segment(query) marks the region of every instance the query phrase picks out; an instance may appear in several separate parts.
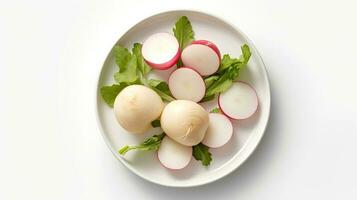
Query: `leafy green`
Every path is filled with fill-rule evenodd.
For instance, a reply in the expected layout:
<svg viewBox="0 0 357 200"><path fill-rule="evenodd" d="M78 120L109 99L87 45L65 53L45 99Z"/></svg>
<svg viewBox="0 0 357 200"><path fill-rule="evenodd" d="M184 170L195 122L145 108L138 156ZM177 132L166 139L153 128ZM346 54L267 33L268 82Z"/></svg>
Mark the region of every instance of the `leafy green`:
<svg viewBox="0 0 357 200"><path fill-rule="evenodd" d="M179 43L180 49L183 49L190 43L194 40L194 32L192 28L192 26L187 16L183 16L178 19L179 20L175 23L175 27L173 29L174 34L177 39Z"/></svg>
<svg viewBox="0 0 357 200"><path fill-rule="evenodd" d="M172 95L166 82L164 81L154 79L150 79L148 82L148 84L154 91L158 93L158 94L162 99L167 101L171 101L175 100L172 96Z"/></svg>
<svg viewBox="0 0 357 200"><path fill-rule="evenodd" d="M120 70L125 70L127 64L131 58L131 54L128 50L128 49L118 45L119 46L114 46L113 50L115 58L116 63L118 66Z"/></svg>
<svg viewBox="0 0 357 200"><path fill-rule="evenodd" d="M138 69L144 77L145 76L151 71L151 69L147 63L145 62L141 52L142 46L142 44L138 43L134 43L132 50L133 54L137 57L137 63Z"/></svg>
<svg viewBox="0 0 357 200"><path fill-rule="evenodd" d="M128 151L133 150L151 151L153 150L154 151L158 150L160 146L162 140L165 135L163 132L162 134L151 136L153 137L148 138L142 143L140 145L134 146L129 146L127 145L123 147L118 151L120 155L125 155Z"/></svg>
<svg viewBox="0 0 357 200"><path fill-rule="evenodd" d="M160 127L161 125L160 120L158 119L155 120L151 122L152 127L157 128L155 127Z"/></svg>
<svg viewBox="0 0 357 200"><path fill-rule="evenodd" d="M233 82L233 81L237 79L240 70L245 67L248 62L251 55L251 53L248 45L244 44L241 48L242 54L239 59L235 58L232 58L228 55L227 54L223 56L219 70L214 74L204 79L207 86L206 88L205 98L211 97L212 99L212 96L225 91L229 89Z"/></svg>
<svg viewBox="0 0 357 200"><path fill-rule="evenodd" d="M196 160L201 161L202 165L206 166L210 165L211 160L212 162L211 154L208 147L201 143L200 143L197 145L193 146L193 155Z"/></svg>
<svg viewBox="0 0 357 200"><path fill-rule="evenodd" d="M110 86L103 86L100 90L101 95L107 104L111 107L113 107L114 102L116 97L122 89L126 87L127 86L126 84L122 84L118 85L119 84L114 84Z"/></svg>
<svg viewBox="0 0 357 200"><path fill-rule="evenodd" d="M216 76L211 76L205 79L204 80L206 88L207 88L215 82L219 77L220 76L214 75Z"/></svg>
<svg viewBox="0 0 357 200"><path fill-rule="evenodd" d="M237 58L231 58L230 55L226 54L224 55L223 56L223 57L221 61L221 64L219 68L219 72L221 72L233 65L240 63L241 63L241 60Z"/></svg>
<svg viewBox="0 0 357 200"><path fill-rule="evenodd" d="M211 113L220 113L221 112L219 108L217 107L216 107L209 112Z"/></svg>
<svg viewBox="0 0 357 200"><path fill-rule="evenodd" d="M119 83L126 83L130 84L134 83L138 80L137 67L137 59L135 55L131 55L130 59L121 67L120 71L116 72L114 75L114 79Z"/></svg>
<svg viewBox="0 0 357 200"><path fill-rule="evenodd" d="M245 64L247 64L251 56L251 52L249 46L246 44L244 44L241 48L243 54L241 55L240 59L244 61L242 62Z"/></svg>
<svg viewBox="0 0 357 200"><path fill-rule="evenodd" d="M175 26L173 29L174 35L177 39L178 40L180 49L182 50L189 44L194 40L194 31L193 31L191 23L187 17L188 16L183 16L179 18L175 24ZM178 68L182 66L182 63L181 58L177 64Z"/></svg>
<svg viewBox="0 0 357 200"><path fill-rule="evenodd" d="M221 72L230 67L235 65L239 65L241 67L245 66L248 62L250 58L251 54L249 47L247 44L243 44L245 45L241 46L242 56L241 54L240 58L231 58L230 55L226 54L222 56L224 57L222 58L220 67L218 71L219 72Z"/></svg>
<svg viewBox="0 0 357 200"><path fill-rule="evenodd" d="M151 68L147 65L143 58L141 51L142 45L139 43L134 43L131 54L128 49L118 45L113 48L114 55L116 64L118 65L119 70L114 75L114 80L118 83L111 86L103 86L101 89L101 94L106 103L111 107L113 107L113 103L115 98L122 89L127 86L134 84L141 84L146 85L146 75L150 72Z"/></svg>
<svg viewBox="0 0 357 200"><path fill-rule="evenodd" d="M234 68L231 70L226 70L224 74L216 81L209 86L206 90L205 97L206 97L218 94L219 93L228 90L231 85L233 81L235 76L234 75L238 71Z"/></svg>

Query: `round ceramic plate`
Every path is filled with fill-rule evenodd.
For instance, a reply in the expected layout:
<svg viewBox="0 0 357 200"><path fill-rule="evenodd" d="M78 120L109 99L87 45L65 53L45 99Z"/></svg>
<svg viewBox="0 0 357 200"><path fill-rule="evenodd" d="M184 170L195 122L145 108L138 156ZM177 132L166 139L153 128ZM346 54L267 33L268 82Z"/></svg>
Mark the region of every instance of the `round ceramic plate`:
<svg viewBox="0 0 357 200"><path fill-rule="evenodd" d="M138 42L142 43L147 37L154 33L161 32L171 32L175 22L179 17L184 15L188 17L192 24L196 39L202 39L213 41L219 48L222 55L227 53L234 57L238 57L241 53L240 46L245 43L249 45L252 55L247 68L241 71L239 79L247 82L253 86L258 94L259 102L259 109L251 118L239 121L232 121L234 125L234 134L229 143L220 148L214 149L210 149L213 159L209 167L205 167L193 158L187 167L181 170L172 171L163 167L158 160L156 152L145 152L135 151L129 152L123 157L116 152L124 145L131 144L138 144L148 137L162 132L161 128L154 128L143 135L138 136L126 132L116 121L113 111L102 99L100 95L100 88L104 85L110 85L114 83L113 74L118 70L112 51L110 51L101 70L97 88L97 105L98 123L103 136L110 149L117 158L130 170L139 176L151 182L166 186L179 187L189 187L207 184L223 177L239 167L252 153L257 146L263 135L267 125L270 111L270 91L267 73L261 58L257 50L247 37L238 29L224 21L214 16L200 12L179 10L181 11L171 11L158 14L145 19L135 25L122 36L116 44L124 46L131 49L133 43ZM166 80L172 69L164 71L152 71L149 77ZM214 100L210 102L202 104L208 111L217 105L217 101Z"/></svg>

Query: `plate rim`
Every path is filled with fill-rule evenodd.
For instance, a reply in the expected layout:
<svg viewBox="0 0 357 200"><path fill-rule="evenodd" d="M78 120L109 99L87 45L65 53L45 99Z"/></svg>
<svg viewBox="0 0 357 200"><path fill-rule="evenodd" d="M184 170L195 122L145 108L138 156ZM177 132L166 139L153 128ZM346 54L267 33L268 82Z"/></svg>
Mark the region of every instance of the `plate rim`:
<svg viewBox="0 0 357 200"><path fill-rule="evenodd" d="M270 120L271 110L271 91L269 77L265 64L259 52L254 44L250 38L242 31L235 25L229 21L210 12L194 9L173 9L159 12L152 13L147 15L139 20L136 20L132 26L128 30L124 31L116 41L107 54L101 66L98 71L99 71L98 75L96 79L95 97L95 106L94 106L96 117L96 122L100 132L107 146L114 156L126 167L133 173L143 179L149 182L154 183L158 185L169 187L178 188L185 188L196 187L212 183L227 176L244 164L249 157L253 154L259 145L265 133ZM240 162L224 172L223 175L219 175L215 177L209 179L205 181L195 182L188 184L184 185L180 184L170 184L164 183L157 181L152 180L148 178L127 163L122 157L117 154L117 150L112 147L108 138L105 134L99 117L99 105L100 101L102 101L100 93L100 80L102 76L104 66L107 61L108 57L111 53L113 48L118 42L121 38L133 29L136 25L149 18L170 13L174 13L175 12L188 12L195 13L212 17L217 19L225 23L231 27L246 40L250 47L256 54L264 72L264 75L267 81L268 96L266 102L267 100L267 110L268 114L267 119L261 134L257 136L255 143L248 146L249 142L252 138L250 137L243 146L242 149L250 147L249 153L245 154L241 157ZM229 162L235 161L231 159ZM234 160L237 162L237 159Z"/></svg>

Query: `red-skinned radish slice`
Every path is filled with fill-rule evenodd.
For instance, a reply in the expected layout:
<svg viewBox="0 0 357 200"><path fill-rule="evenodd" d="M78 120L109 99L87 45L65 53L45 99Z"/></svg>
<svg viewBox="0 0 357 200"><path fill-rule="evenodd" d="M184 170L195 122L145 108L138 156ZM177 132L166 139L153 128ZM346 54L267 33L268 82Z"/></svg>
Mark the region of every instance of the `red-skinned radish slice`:
<svg viewBox="0 0 357 200"><path fill-rule="evenodd" d="M183 100L190 100L195 102L199 102L204 96L205 92L205 84L203 79L200 75L199 73L192 69L187 67L182 67L177 69L170 75L169 82L169 88L172 94L176 99Z"/></svg>
<svg viewBox="0 0 357 200"><path fill-rule="evenodd" d="M163 70L168 69L176 64L180 56L179 44L176 38L172 34L168 33L157 33L152 35L143 43L142 50L142 54L145 60L151 67L156 69Z"/></svg>
<svg viewBox="0 0 357 200"><path fill-rule="evenodd" d="M217 148L222 146L226 144L230 139L233 133L233 126L231 122L225 115L217 113L210 113L209 116L209 120L210 120L208 129L203 140L202 139L202 143L211 148Z"/></svg>
<svg viewBox="0 0 357 200"><path fill-rule="evenodd" d="M216 45L215 45L211 42L204 40L198 40L193 42L183 50L181 55L181 59L184 65L193 68L203 76L207 76L212 74L216 72L218 70L220 63L220 53Z"/></svg>
<svg viewBox="0 0 357 200"><path fill-rule="evenodd" d="M257 95L255 91L251 86L246 83L242 82L234 82L230 88L225 92L220 94L218 100L219 106L222 112L227 116L233 119L246 119L253 115L256 111L258 107L258 99Z"/></svg>
<svg viewBox="0 0 357 200"><path fill-rule="evenodd" d="M182 169L188 165L191 159L192 155L192 147L190 146L185 146L176 142L167 136L165 136L162 141L160 145L160 147L158 151L158 158L161 164L166 168L175 170Z"/></svg>
<svg viewBox="0 0 357 200"><path fill-rule="evenodd" d="M191 43L192 44L200 44L205 45L209 47L216 52L219 58L221 58L221 55L219 50L217 46L213 43L209 41L205 40L196 40Z"/></svg>

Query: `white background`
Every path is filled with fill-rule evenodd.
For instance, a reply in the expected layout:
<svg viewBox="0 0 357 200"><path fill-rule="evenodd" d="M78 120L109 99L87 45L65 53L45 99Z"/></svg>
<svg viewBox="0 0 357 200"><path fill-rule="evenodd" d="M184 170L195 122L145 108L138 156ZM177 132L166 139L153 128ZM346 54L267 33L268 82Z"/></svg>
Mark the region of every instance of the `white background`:
<svg viewBox="0 0 357 200"><path fill-rule="evenodd" d="M357 22L356 1L297 0L193 1L117 1L86 1L82 0L48 1L6 1L0 0L0 9L0 199L215 199L357 199L357 191ZM265 61L271 82L272 102L271 118L266 134L257 150L244 165L224 179L202 187L183 189L167 188L149 183L134 175L114 158L105 144L96 125L94 107L95 82L100 68L109 49L125 31L141 19L161 11L184 8L205 11L220 16L237 26L253 40Z"/></svg>

